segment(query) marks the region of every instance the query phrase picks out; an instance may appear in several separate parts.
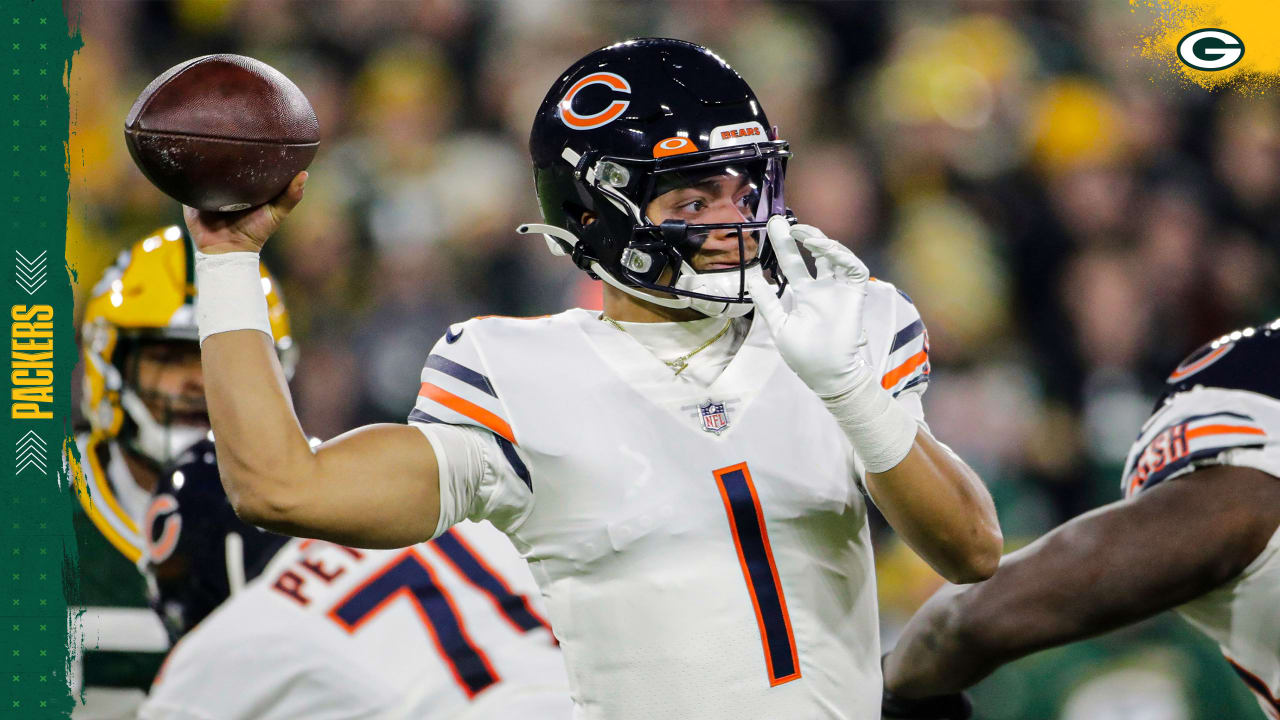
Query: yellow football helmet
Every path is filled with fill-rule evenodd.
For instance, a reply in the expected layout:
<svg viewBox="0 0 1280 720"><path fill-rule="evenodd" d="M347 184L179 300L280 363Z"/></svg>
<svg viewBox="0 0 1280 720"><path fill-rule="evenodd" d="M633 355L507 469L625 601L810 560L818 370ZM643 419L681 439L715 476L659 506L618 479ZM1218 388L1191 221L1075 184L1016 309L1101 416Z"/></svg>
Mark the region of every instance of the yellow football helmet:
<svg viewBox="0 0 1280 720"><path fill-rule="evenodd" d="M133 450L162 467L173 461L181 451L204 436L208 429L172 426L165 418L154 418L129 378L128 363L131 354L147 341L177 341L198 342L195 308L194 257L191 244L179 226L169 226L153 233L122 252L93 289L85 308L81 334L84 374L81 408L97 440L120 440ZM264 266L260 266L272 334L286 377L291 377L297 354L290 335L289 318L278 284Z"/></svg>

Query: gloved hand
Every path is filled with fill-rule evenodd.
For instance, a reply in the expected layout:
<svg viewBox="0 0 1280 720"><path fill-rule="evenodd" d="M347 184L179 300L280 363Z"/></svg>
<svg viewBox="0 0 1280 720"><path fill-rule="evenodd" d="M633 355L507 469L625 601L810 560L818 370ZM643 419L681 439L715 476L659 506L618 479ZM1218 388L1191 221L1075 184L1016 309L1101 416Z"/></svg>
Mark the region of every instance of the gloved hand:
<svg viewBox="0 0 1280 720"><path fill-rule="evenodd" d="M792 226L781 216L773 216L767 223L768 238L794 297L793 308L788 312L767 282L760 277L748 277L748 285L755 307L768 326L783 358L800 379L820 396L826 398L843 394L873 380L873 374L858 352L859 346L865 342L863 330L863 307L869 275L868 269L854 253L812 226L800 224ZM815 257L816 277L811 276L796 245L797 240L804 245Z"/></svg>
<svg viewBox="0 0 1280 720"><path fill-rule="evenodd" d="M965 693L960 693L916 699L902 698L885 689L883 693L882 706L882 718L900 720L969 720L972 716L972 704Z"/></svg>

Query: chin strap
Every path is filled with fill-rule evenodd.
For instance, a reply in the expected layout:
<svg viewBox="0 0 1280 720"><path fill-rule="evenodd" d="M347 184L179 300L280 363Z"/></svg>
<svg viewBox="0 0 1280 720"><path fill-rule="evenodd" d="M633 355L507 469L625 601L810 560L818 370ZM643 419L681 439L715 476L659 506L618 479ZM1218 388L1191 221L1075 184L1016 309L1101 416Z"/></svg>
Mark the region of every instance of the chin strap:
<svg viewBox="0 0 1280 720"><path fill-rule="evenodd" d="M542 234L551 253L556 256L571 255L578 266L625 293L641 300L667 308L680 309L692 308L710 317L739 317L748 313L754 307L747 303L729 303L696 299L682 296L667 298L624 284L593 259L583 264L580 249L582 245L580 239L571 232L561 227L538 223L526 223L517 226L516 232L520 234ZM686 286L694 284L687 279L702 277L705 283L705 276L699 276L686 262L682 267L681 279L677 285L683 289L700 289ZM758 265L748 269L748 273L760 271Z"/></svg>
<svg viewBox="0 0 1280 720"><path fill-rule="evenodd" d="M692 307L692 298L680 296L669 298L660 297L649 293L642 289L629 286L618 280L597 262L591 261L591 269L600 279L627 294L650 303L669 308L682 309Z"/></svg>

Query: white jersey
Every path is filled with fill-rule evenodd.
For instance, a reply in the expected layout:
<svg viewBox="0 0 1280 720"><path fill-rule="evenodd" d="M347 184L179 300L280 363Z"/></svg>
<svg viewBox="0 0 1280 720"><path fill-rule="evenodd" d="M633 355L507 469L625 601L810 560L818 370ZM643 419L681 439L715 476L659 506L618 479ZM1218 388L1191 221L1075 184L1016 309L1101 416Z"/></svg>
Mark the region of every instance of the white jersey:
<svg viewBox="0 0 1280 720"><path fill-rule="evenodd" d="M1227 353L1194 355L1172 377L1170 383L1182 382L1185 389L1172 393L1145 424L1129 455L1121 487L1128 498L1169 479L1210 465L1233 465L1258 469L1280 480L1280 399L1259 391L1242 389L1254 381L1244 371L1257 359L1257 347L1227 349L1234 366L1218 359ZM1263 550L1237 578L1178 608L1178 612L1195 627L1217 642L1226 659L1257 697L1265 713L1274 720L1280 719L1280 606L1280 529ZM1276 365L1260 368L1275 378ZM1216 362L1213 371L1194 376Z"/></svg>
<svg viewBox="0 0 1280 720"><path fill-rule="evenodd" d="M533 580L507 538L487 524L463 523L433 541L398 550L358 550L319 541L291 540L260 576L218 608L173 648L139 717L145 720L307 720L490 718L568 719L573 711L561 655L546 624Z"/></svg>
<svg viewBox="0 0 1280 720"><path fill-rule="evenodd" d="M832 718L879 719L881 680L873 557L855 452L829 412L782 360L763 321L744 320L742 346L709 386L674 372L632 337L586 310L577 309L540 319L480 318L452 327L427 360L411 423L469 425L491 430L487 476L442 508L442 526L461 517L487 518L510 536L533 569L564 650L578 718ZM886 283L873 282L867 295L865 358L885 386L917 419L929 368L923 323L908 299Z"/></svg>

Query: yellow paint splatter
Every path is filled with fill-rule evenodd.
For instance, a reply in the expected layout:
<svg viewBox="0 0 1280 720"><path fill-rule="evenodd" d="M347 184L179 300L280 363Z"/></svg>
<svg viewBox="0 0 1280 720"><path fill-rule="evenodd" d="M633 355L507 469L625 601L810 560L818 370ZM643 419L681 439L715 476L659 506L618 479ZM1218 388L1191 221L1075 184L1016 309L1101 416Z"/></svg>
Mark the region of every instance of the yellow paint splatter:
<svg viewBox="0 0 1280 720"><path fill-rule="evenodd" d="M1141 37L1138 49L1143 57L1163 65L1176 75L1199 86L1212 89L1229 87L1247 94L1261 94L1280 83L1280 3L1275 0L1130 0L1131 9L1151 12L1154 25ZM1203 71L1192 68L1178 58L1177 50L1178 42L1189 33L1203 28L1214 28L1228 31L1239 37L1245 49L1239 63L1220 71Z"/></svg>

